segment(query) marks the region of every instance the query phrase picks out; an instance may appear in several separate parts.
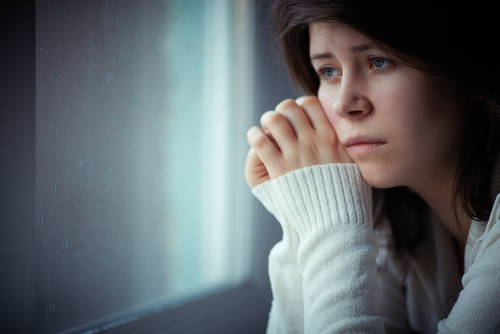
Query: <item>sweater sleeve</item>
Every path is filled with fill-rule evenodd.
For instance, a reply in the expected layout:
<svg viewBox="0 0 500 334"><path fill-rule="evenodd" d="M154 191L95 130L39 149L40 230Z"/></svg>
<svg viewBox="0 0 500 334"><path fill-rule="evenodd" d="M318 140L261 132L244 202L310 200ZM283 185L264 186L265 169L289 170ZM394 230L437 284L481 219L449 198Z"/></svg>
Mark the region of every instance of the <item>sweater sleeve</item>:
<svg viewBox="0 0 500 334"><path fill-rule="evenodd" d="M290 225L297 231L300 241L297 251L297 262L303 281L304 332L317 334L324 333L383 333L385 319L380 312L380 307L376 258L378 253L375 236L372 226L371 189L364 181L356 165L352 164L329 164L309 167L288 173L272 182L283 211Z"/></svg>
<svg viewBox="0 0 500 334"><path fill-rule="evenodd" d="M283 239L272 248L269 257L269 273L273 297L273 302L270 313L267 329L267 333L303 333L303 310L302 287L302 278L297 263L297 253L299 242L299 238L297 233L284 214L280 203L276 196L274 189L270 180L252 189L252 192L266 208L269 212L273 214L281 225L283 230Z"/></svg>
<svg viewBox="0 0 500 334"><path fill-rule="evenodd" d="M500 195L496 200L485 232L475 243L470 253L466 257L466 272L462 279L463 289L449 316L438 324L438 332L443 334L454 333L500 333L500 263L499 259L500 249Z"/></svg>

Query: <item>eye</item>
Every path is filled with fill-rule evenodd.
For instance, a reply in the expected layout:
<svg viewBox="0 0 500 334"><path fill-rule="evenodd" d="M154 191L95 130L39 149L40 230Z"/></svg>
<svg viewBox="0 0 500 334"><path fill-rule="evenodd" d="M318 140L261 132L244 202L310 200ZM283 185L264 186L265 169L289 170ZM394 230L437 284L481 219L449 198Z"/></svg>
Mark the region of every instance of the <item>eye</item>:
<svg viewBox="0 0 500 334"><path fill-rule="evenodd" d="M392 61L391 60L380 57L374 57L370 59L372 64L375 68L377 70L382 69L386 66L392 63Z"/></svg>
<svg viewBox="0 0 500 334"><path fill-rule="evenodd" d="M340 72L334 68L333 67L325 66L323 67L318 70L320 77L324 79L329 79L339 74Z"/></svg>

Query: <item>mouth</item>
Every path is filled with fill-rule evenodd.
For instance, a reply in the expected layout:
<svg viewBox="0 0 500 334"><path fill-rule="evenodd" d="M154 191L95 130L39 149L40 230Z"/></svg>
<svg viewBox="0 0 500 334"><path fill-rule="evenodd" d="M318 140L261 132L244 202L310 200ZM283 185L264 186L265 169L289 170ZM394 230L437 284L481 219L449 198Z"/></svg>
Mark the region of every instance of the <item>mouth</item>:
<svg viewBox="0 0 500 334"><path fill-rule="evenodd" d="M375 138L364 136L357 136L353 137L350 137L344 144L345 149L347 150L349 154L357 155L361 155L370 153L379 148L387 144L385 141Z"/></svg>

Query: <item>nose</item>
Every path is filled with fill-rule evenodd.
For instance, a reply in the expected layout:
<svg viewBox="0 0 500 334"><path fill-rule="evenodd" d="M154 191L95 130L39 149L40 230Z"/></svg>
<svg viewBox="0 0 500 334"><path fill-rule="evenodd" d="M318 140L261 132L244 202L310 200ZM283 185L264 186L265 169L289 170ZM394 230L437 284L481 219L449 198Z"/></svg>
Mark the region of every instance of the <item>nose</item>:
<svg viewBox="0 0 500 334"><path fill-rule="evenodd" d="M367 86L365 81L361 76L354 73L350 74L344 73L337 96L333 103L333 111L341 117L349 119L360 119L366 116L372 111L373 107L367 95Z"/></svg>

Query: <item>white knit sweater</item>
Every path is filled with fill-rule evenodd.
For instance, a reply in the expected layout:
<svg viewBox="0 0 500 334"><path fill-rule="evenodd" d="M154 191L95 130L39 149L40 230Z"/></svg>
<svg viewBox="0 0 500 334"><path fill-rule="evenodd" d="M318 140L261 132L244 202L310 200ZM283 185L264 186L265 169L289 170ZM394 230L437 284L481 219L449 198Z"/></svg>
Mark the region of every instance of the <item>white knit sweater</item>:
<svg viewBox="0 0 500 334"><path fill-rule="evenodd" d="M496 200L488 223L473 223L469 235L465 258L465 273L460 284L460 267L456 257L453 239L440 223L433 219L424 223L428 229L426 236L414 253L407 271L401 269L387 245L389 235L381 233L377 236L373 231L372 204L372 191L362 178L355 164L329 164L309 167L291 172L272 181L268 181L254 188L252 192L279 221L283 229L283 239L274 246L269 257L269 273L274 297L268 324L267 333L412 333L500 333L500 224L495 224L500 218L500 195Z"/></svg>

